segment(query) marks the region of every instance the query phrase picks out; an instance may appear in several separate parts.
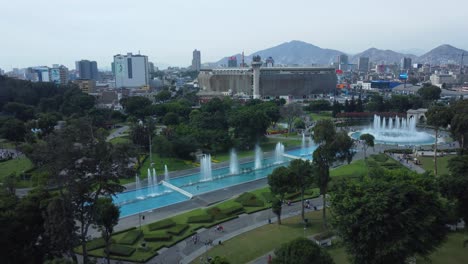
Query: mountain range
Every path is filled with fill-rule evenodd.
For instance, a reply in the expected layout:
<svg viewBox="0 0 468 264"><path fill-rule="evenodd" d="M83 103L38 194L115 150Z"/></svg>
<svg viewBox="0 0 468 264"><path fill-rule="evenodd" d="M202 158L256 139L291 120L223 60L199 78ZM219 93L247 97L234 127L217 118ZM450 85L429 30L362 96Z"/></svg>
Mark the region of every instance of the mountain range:
<svg viewBox="0 0 468 264"><path fill-rule="evenodd" d="M338 50L326 49L302 41L294 40L270 48L258 51L244 57L245 63L250 63L253 55L260 55L263 60L271 56L277 64L302 66L313 65L329 65L333 62L337 62L337 57L342 54L348 54L350 63L357 63L359 57L369 57L370 61L379 63L383 61L388 64L399 63L403 57L407 57L412 58L412 63L420 63L441 64L450 63L459 64L461 59L461 54L465 52L466 59L464 65L468 65L468 51L457 48L447 44L439 46L419 56L407 53L402 53L390 50L385 50L374 48L370 48L357 54L351 55ZM226 65L229 57L235 56L239 65L242 59L242 54L236 54L228 57L225 57L214 63L207 63L211 67Z"/></svg>

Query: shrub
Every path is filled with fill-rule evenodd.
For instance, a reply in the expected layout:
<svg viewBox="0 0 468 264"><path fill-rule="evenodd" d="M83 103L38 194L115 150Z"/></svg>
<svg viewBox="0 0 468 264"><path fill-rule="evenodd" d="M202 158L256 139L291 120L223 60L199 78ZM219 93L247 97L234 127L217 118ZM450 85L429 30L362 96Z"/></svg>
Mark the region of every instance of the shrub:
<svg viewBox="0 0 468 264"><path fill-rule="evenodd" d="M213 216L208 214L203 214L205 215L197 215L188 217L187 222L190 223L209 223L213 221Z"/></svg>
<svg viewBox="0 0 468 264"><path fill-rule="evenodd" d="M150 234L145 234L144 236L144 240L148 242L166 241L167 241L171 240L172 236L172 235L165 233L152 233Z"/></svg>
<svg viewBox="0 0 468 264"><path fill-rule="evenodd" d="M103 238L99 238L97 239L92 240L88 242L87 243L87 250L91 251L92 250L101 248L105 247L105 240Z"/></svg>
<svg viewBox="0 0 468 264"><path fill-rule="evenodd" d="M384 151L384 152L387 153L406 154L412 154L413 152L413 150L411 149L389 149Z"/></svg>
<svg viewBox="0 0 468 264"><path fill-rule="evenodd" d="M258 199L257 196L251 193L245 192L237 198L236 197L235 201L238 202L244 206L249 207L262 207L264 206L264 202Z"/></svg>
<svg viewBox="0 0 468 264"><path fill-rule="evenodd" d="M135 248L127 246L116 244L112 244L109 248L109 253L113 255L128 257L132 255L134 253L135 249Z"/></svg>
<svg viewBox="0 0 468 264"><path fill-rule="evenodd" d="M370 157L373 159L378 162L386 162L388 160L388 156L384 154L379 154L377 155L371 155Z"/></svg>
<svg viewBox="0 0 468 264"><path fill-rule="evenodd" d="M227 217L227 215L221 211L222 210L217 207L212 207L207 210L207 213L212 216L215 220L219 220L223 219Z"/></svg>
<svg viewBox="0 0 468 264"><path fill-rule="evenodd" d="M174 226L176 224L173 220L169 219L165 219L151 224L149 224L149 230L154 231L154 230L158 230L168 228Z"/></svg>
<svg viewBox="0 0 468 264"><path fill-rule="evenodd" d="M269 203L275 199L275 196L270 192L266 192L262 193L262 195L265 201Z"/></svg>
<svg viewBox="0 0 468 264"><path fill-rule="evenodd" d="M222 209L221 212L229 216L235 214L240 213L244 211L244 209L242 205L232 205L232 206Z"/></svg>
<svg viewBox="0 0 468 264"><path fill-rule="evenodd" d="M132 245L141 237L142 233L142 231L140 230L133 230L128 232L117 242L120 244L128 245Z"/></svg>
<svg viewBox="0 0 468 264"><path fill-rule="evenodd" d="M185 224L178 224L174 226L167 230L167 233L177 236L181 234L186 230L188 229L189 225Z"/></svg>
<svg viewBox="0 0 468 264"><path fill-rule="evenodd" d="M129 228L115 232L112 233L113 237L114 236L118 234L124 233L129 231L132 230L136 229L136 227L133 227Z"/></svg>
<svg viewBox="0 0 468 264"><path fill-rule="evenodd" d="M290 200L294 199L300 196L300 192L297 192L293 193L288 193L285 195L285 199Z"/></svg>

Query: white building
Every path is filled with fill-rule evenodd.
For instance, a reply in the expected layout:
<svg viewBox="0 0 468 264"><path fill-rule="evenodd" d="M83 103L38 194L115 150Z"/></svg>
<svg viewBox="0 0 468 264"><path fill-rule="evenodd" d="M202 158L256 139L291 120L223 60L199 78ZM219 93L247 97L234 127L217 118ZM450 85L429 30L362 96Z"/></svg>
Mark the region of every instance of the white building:
<svg viewBox="0 0 468 264"><path fill-rule="evenodd" d="M134 55L131 53L127 53L127 55L121 55L119 54L114 56L114 71L116 84L116 88L138 88L149 85L149 76L148 57L143 55Z"/></svg>
<svg viewBox="0 0 468 264"><path fill-rule="evenodd" d="M443 74L435 73L437 74L433 74L430 76L430 80L432 84L437 86L442 87L443 84L455 84L457 81L457 79L455 75L449 74Z"/></svg>

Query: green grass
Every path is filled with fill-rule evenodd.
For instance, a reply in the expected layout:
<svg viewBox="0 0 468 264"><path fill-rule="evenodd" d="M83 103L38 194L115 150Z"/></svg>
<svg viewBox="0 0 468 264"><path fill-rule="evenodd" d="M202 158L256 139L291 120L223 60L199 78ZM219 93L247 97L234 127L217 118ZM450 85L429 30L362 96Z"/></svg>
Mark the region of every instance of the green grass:
<svg viewBox="0 0 468 264"><path fill-rule="evenodd" d="M313 121L317 121L327 119L331 119L332 117L332 113L328 111L322 111L324 112L316 113L311 113L310 116L311 117Z"/></svg>
<svg viewBox="0 0 468 264"><path fill-rule="evenodd" d="M437 157L438 171L438 175L449 174L448 165L448 160L455 156L446 156L442 157ZM433 157L421 157L417 158L421 161L421 165L425 170L433 173L434 169L434 162Z"/></svg>
<svg viewBox="0 0 468 264"><path fill-rule="evenodd" d="M158 153L153 153L153 163L155 163L155 168L158 175L164 175L164 165L167 165L169 171L175 171L189 169L196 167L196 164L190 161L183 160L175 158L167 157L160 157ZM150 165L150 158L148 157L142 165L139 171L140 177L146 178L147 174L147 170ZM131 182L135 181L132 177Z"/></svg>
<svg viewBox="0 0 468 264"><path fill-rule="evenodd" d="M131 140L126 136L122 136L120 137L116 137L112 139L109 141L110 143L115 145L116 144L131 143Z"/></svg>
<svg viewBox="0 0 468 264"><path fill-rule="evenodd" d="M358 161L353 161L352 163L335 168L330 171L330 176L335 177L359 177L367 175L368 171L368 167L366 165L364 160L356 160Z"/></svg>
<svg viewBox="0 0 468 264"><path fill-rule="evenodd" d="M0 139L0 148L5 149L15 149L15 144L5 139Z"/></svg>
<svg viewBox="0 0 468 264"><path fill-rule="evenodd" d="M242 234L231 239L223 242L223 245L216 246L208 251L206 256L222 256L227 258L230 263L246 263L257 258L278 247L282 244L290 241L305 234L307 236L322 232L322 223L321 219L322 215L320 211L315 211L313 212L307 212L306 216L309 220L309 228L308 226L304 232L304 226L301 221L301 216L296 216L282 220L282 225L272 224L263 226L246 233ZM191 263L199 263L197 258Z"/></svg>
<svg viewBox="0 0 468 264"><path fill-rule="evenodd" d="M23 156L18 158L3 162L0 162L0 181L3 181L3 178L13 173L17 175L34 167L32 163L28 158Z"/></svg>

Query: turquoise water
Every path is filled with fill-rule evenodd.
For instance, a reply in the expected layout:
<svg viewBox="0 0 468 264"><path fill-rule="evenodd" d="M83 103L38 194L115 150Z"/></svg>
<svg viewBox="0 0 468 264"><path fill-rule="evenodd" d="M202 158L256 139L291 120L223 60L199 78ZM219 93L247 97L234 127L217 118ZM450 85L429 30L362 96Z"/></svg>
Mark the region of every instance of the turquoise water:
<svg viewBox="0 0 468 264"><path fill-rule="evenodd" d="M431 135L425 132L413 131L415 132L406 132L406 134L402 134L402 133L395 129L394 132L377 133L365 132L372 134L375 138L375 143L381 144L396 145L409 145L407 146L414 145L430 145L435 143L435 138ZM351 134L351 138L358 140L363 132L355 132Z"/></svg>
<svg viewBox="0 0 468 264"><path fill-rule="evenodd" d="M313 152L317 149L318 145L314 145L306 148L301 148L289 151L286 152L286 154L298 157L307 159L312 160L312 156Z"/></svg>

